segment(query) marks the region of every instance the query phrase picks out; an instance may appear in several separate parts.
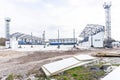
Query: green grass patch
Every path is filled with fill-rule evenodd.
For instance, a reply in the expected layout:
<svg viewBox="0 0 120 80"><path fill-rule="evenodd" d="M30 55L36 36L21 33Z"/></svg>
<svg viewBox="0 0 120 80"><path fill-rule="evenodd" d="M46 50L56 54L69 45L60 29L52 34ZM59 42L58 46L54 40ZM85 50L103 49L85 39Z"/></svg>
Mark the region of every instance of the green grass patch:
<svg viewBox="0 0 120 80"><path fill-rule="evenodd" d="M12 74L8 75L9 76L5 79L8 80L14 80L14 76L15 75Z"/></svg>
<svg viewBox="0 0 120 80"><path fill-rule="evenodd" d="M61 75L56 76L58 75L50 77L53 78L57 80L97 80L102 76L106 73L105 72L101 70L98 71L90 70L90 67L89 67L79 66L81 67L77 67L66 71Z"/></svg>
<svg viewBox="0 0 120 80"><path fill-rule="evenodd" d="M120 66L120 64L112 64L112 66Z"/></svg>
<svg viewBox="0 0 120 80"><path fill-rule="evenodd" d="M105 72L104 71L99 68L101 68L101 64L99 65L100 64L96 65L93 64L92 66L86 66L88 67L81 66L74 68L70 69L59 74L53 75L55 76L47 77L43 74L39 74L38 72L35 76L37 78L39 79L37 80L46 80L44 79L48 80L52 79L59 80L98 80L105 75ZM99 70L94 70L94 67L97 69ZM93 70L90 68L93 67Z"/></svg>

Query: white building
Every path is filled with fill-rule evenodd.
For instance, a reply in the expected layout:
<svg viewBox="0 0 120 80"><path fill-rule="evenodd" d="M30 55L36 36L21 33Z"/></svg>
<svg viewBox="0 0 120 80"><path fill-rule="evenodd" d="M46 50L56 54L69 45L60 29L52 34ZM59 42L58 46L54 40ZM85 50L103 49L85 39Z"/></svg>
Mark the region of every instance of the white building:
<svg viewBox="0 0 120 80"><path fill-rule="evenodd" d="M104 47L104 32L105 34L104 30L104 26L96 24L87 24L87 25L83 31L81 33L79 37L82 37L84 39L79 42L80 44L80 46L87 47Z"/></svg>
<svg viewBox="0 0 120 80"><path fill-rule="evenodd" d="M25 34L17 32L15 34L14 32L11 36L10 34L10 46L5 45L7 46L5 47L9 47L14 49L15 48L20 48L21 46L21 49L23 45L25 47L26 46L30 46L30 47L34 45L42 45L42 39L41 38L30 35Z"/></svg>
<svg viewBox="0 0 120 80"><path fill-rule="evenodd" d="M113 49L114 48L116 48L120 47L120 42L116 41L118 42L112 42Z"/></svg>

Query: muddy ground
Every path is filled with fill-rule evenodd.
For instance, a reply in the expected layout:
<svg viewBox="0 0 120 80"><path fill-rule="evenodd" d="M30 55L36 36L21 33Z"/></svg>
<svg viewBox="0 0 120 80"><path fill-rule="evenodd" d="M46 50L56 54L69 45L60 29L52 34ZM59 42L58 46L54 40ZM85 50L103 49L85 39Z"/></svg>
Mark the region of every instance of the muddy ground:
<svg viewBox="0 0 120 80"><path fill-rule="evenodd" d="M40 71L40 67L45 64L48 63L59 60L70 57L73 55L82 54L90 54L100 52L106 52L119 53L120 51L119 49L89 49L91 50L85 49L87 50L83 49L85 50L79 49L75 49L77 50L61 51L21 51L5 50L0 50L0 77L2 77L6 76L10 74L14 74L23 76L25 77L35 73L35 72Z"/></svg>

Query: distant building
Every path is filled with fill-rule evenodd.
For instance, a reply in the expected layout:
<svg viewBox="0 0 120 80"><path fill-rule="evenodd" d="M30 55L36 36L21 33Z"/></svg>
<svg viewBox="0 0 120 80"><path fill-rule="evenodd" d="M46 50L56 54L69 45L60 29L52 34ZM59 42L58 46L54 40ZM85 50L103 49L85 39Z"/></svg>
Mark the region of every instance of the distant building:
<svg viewBox="0 0 120 80"><path fill-rule="evenodd" d="M49 44L52 45L73 45L77 43L77 38L61 38L59 39L49 39Z"/></svg>
<svg viewBox="0 0 120 80"><path fill-rule="evenodd" d="M82 40L80 41L79 42L81 46L88 47L104 47L104 32L105 34L104 26L96 24L87 24L87 25L84 29L79 36L80 37L82 37Z"/></svg>
<svg viewBox="0 0 120 80"><path fill-rule="evenodd" d="M41 45L42 43L42 39L41 38L30 35L25 34L17 32L15 34L14 32L11 36L10 34L10 46L11 48L16 47L20 47L22 45Z"/></svg>
<svg viewBox="0 0 120 80"><path fill-rule="evenodd" d="M120 47L120 42L118 41L116 42L112 42L112 44L113 48L117 48Z"/></svg>

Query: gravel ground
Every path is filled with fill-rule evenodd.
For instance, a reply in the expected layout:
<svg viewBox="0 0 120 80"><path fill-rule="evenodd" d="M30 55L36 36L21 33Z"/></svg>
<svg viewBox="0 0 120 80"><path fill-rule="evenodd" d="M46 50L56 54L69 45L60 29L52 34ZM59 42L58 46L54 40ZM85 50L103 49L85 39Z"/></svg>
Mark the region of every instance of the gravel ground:
<svg viewBox="0 0 120 80"><path fill-rule="evenodd" d="M41 66L44 64L52 62L58 60L62 60L60 59L71 57L72 55L79 54L90 54L98 52L106 52L119 53L120 51L119 49L93 49L89 50L78 50L62 51L46 51L48 52L44 51L20 51L4 50L0 50L0 77L3 77L13 73L14 74L16 74L21 75L25 77L28 76L36 71L39 71ZM120 62L119 58L106 58L106 61L107 59L109 63L110 62L116 63L115 62L117 61L119 64ZM102 58L104 59L105 59L105 58Z"/></svg>
<svg viewBox="0 0 120 80"><path fill-rule="evenodd" d="M5 51L0 51L0 65L1 63L0 68L0 77L2 77L13 73L14 74L18 74L24 76L29 73L35 72L33 71L35 70L39 70L41 65L45 64L46 63L52 62L58 60L69 57L74 54L75 54L75 51L63 51L51 52L47 52L33 51L35 52L29 51L22 52L18 51L20 52L9 50L9 51L7 50Z"/></svg>

